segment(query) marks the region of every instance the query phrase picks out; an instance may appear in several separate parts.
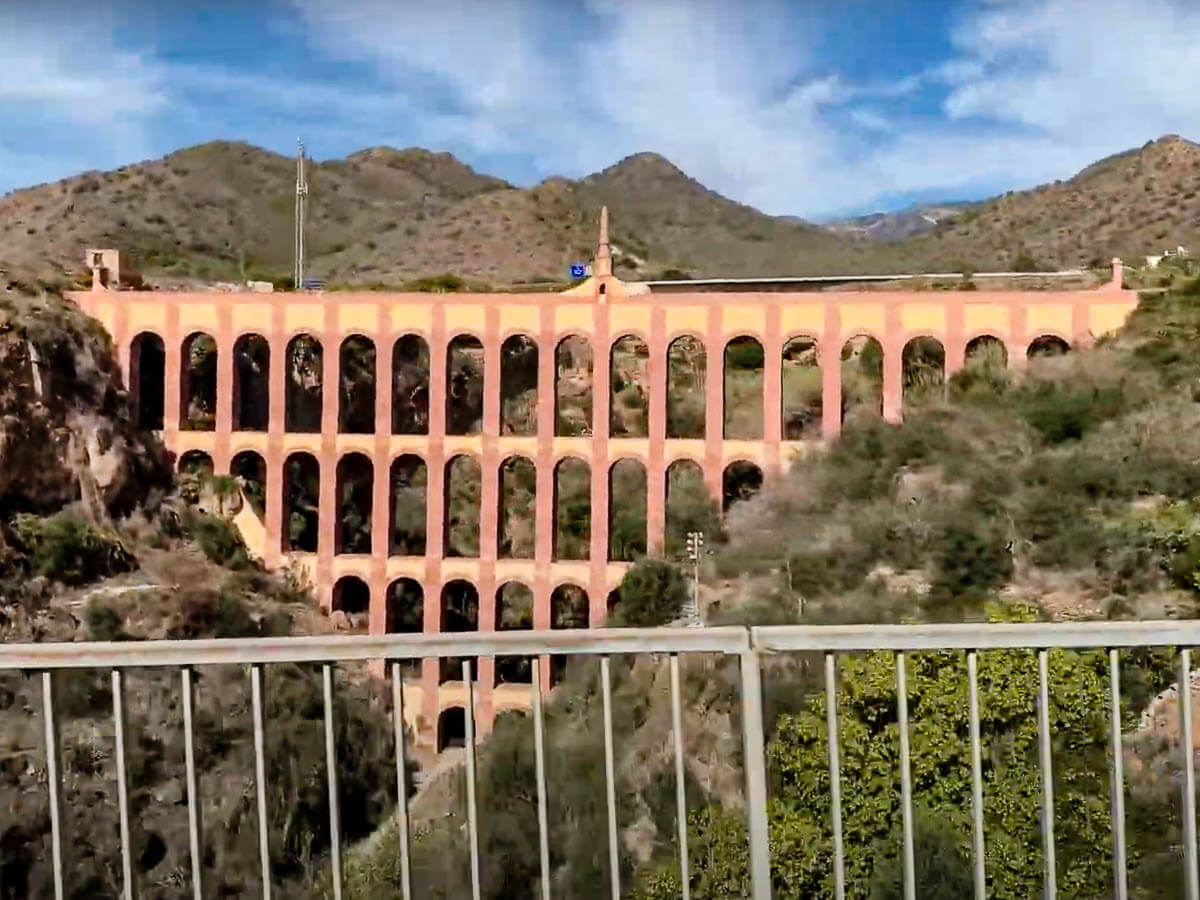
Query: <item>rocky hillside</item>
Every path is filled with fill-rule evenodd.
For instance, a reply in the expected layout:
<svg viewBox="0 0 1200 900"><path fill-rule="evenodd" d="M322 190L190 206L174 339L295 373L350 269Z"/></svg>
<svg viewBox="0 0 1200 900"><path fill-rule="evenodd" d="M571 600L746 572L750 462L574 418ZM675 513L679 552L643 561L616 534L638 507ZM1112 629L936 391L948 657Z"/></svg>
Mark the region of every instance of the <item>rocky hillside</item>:
<svg viewBox="0 0 1200 900"><path fill-rule="evenodd" d="M570 262L591 259L598 208L606 203L612 211L614 254L618 274L628 278L787 275L940 270L1067 267L1189 244L1200 234L1200 146L1169 136L1090 166L1069 180L971 205L927 206L821 228L792 217L772 217L714 193L656 153L639 153L578 181L554 177L526 190L478 173L446 153L375 148L309 166L308 274L334 285L397 285L447 273L477 284L503 285L563 280ZM81 251L88 246L118 246L154 284L287 277L291 270L294 160L242 143L214 142L109 172L92 172L0 197L0 276L10 281L66 282L80 277Z"/></svg>
<svg viewBox="0 0 1200 900"><path fill-rule="evenodd" d="M1009 266L1023 254L1039 269L1075 267L1108 260L1114 255L1129 259L1182 245L1196 252L1200 231L1200 145L1170 134L1137 149L1118 154L1091 165L1067 180L1025 191L1010 192L968 209L961 217L937 228L933 233L904 242L905 249L934 267L973 265L976 270Z"/></svg>
<svg viewBox="0 0 1200 900"><path fill-rule="evenodd" d="M132 427L107 335L73 306L54 296L29 296L14 290L0 294L0 642L107 640L275 635L331 630L329 620L317 613L306 585L288 573L267 573L249 559L239 535L225 519L204 512L194 496L174 485L166 452L153 437ZM176 670L130 670L126 698L133 866L138 896L163 899L191 893L180 683ZM266 672L267 770L273 877L281 896L308 897L329 845L320 675L310 667L272 666ZM197 673L195 733L200 805L205 837L205 888L212 896L260 895L249 684L242 667L202 667ZM53 688L61 740L67 897L118 897L122 888L113 756L111 679L107 669L57 672ZM40 677L0 669L0 896L53 897ZM348 840L365 834L378 824L390 803L385 786L395 783L390 719L359 669L339 667L337 721L339 774Z"/></svg>

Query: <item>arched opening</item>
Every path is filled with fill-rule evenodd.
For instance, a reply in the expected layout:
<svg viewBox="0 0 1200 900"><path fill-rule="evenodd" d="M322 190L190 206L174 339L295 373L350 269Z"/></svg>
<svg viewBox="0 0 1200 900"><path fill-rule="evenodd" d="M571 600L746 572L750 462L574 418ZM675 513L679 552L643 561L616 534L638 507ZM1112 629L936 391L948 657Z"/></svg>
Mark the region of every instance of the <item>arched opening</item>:
<svg viewBox="0 0 1200 900"><path fill-rule="evenodd" d="M180 382L180 401L181 419L180 426L181 430L210 431L215 430L218 349L215 340L207 333L194 333L186 338L182 345L182 370Z"/></svg>
<svg viewBox="0 0 1200 900"><path fill-rule="evenodd" d="M593 408L593 386L592 382L593 358L591 345L587 338L577 335L568 335L557 344L555 355L555 399L556 403L555 432L556 436L586 436L592 434Z"/></svg>
<svg viewBox="0 0 1200 900"><path fill-rule="evenodd" d="M621 600L620 590L619 587L611 590L606 599L606 620L611 618L619 607Z"/></svg>
<svg viewBox="0 0 1200 900"><path fill-rule="evenodd" d="M284 500L282 542L284 551L316 552L318 548L319 520L319 464L315 457L306 452L299 452L289 455L284 464L283 496Z"/></svg>
<svg viewBox="0 0 1200 900"><path fill-rule="evenodd" d="M533 593L524 583L510 580L498 589L496 595L496 613L495 628L498 631L533 629ZM529 683L532 677L529 657L521 656L497 656L495 664L496 683Z"/></svg>
<svg viewBox="0 0 1200 900"><path fill-rule="evenodd" d="M248 450L237 453L231 461L231 475L237 480L243 496L256 516L261 520L265 514L265 497L267 474L266 462L258 452Z"/></svg>
<svg viewBox="0 0 1200 900"><path fill-rule="evenodd" d="M591 471L587 462L577 457L566 457L556 465L555 474L554 515L555 526L553 555L556 560L587 560L590 553Z"/></svg>
<svg viewBox="0 0 1200 900"><path fill-rule="evenodd" d="M798 336L791 339L784 345L781 358L782 435L784 440L803 440L820 438L822 426L823 394L822 377L816 339L809 336Z"/></svg>
<svg viewBox="0 0 1200 900"><path fill-rule="evenodd" d="M269 394L269 370L270 350L268 341L260 334L245 334L238 338L234 346L233 429L245 431L264 431L268 430L270 409Z"/></svg>
<svg viewBox="0 0 1200 900"><path fill-rule="evenodd" d="M763 436L763 388L765 356L762 344L755 338L748 336L739 336L732 339L726 344L724 355L723 393L724 397L724 438L732 440L761 440Z"/></svg>
<svg viewBox="0 0 1200 900"><path fill-rule="evenodd" d="M344 339L340 347L339 360L338 433L373 433L375 422L376 376L376 351L374 343L364 336L356 335Z"/></svg>
<svg viewBox="0 0 1200 900"><path fill-rule="evenodd" d="M462 707L451 707L442 711L438 717L437 752L441 752L449 748L463 748L466 744L466 710Z"/></svg>
<svg viewBox="0 0 1200 900"><path fill-rule="evenodd" d="M348 575L338 579L334 586L332 594L332 611L342 611L347 617L348 623L352 629L365 628L367 624L367 616L370 604L370 591L366 583L358 576Z"/></svg>
<svg viewBox="0 0 1200 900"><path fill-rule="evenodd" d="M701 466L693 460L681 459L672 463L667 470L665 512L665 550L668 556L681 558L687 554L687 535L691 532L701 532L705 537L706 542L711 543L718 539L722 533L719 510L705 483Z"/></svg>
<svg viewBox="0 0 1200 900"><path fill-rule="evenodd" d="M201 482L212 480L215 471L213 460L208 453L198 450L191 450L182 454L179 458L177 465L178 472L182 475L190 476Z"/></svg>
<svg viewBox="0 0 1200 900"><path fill-rule="evenodd" d="M323 378L323 349L321 343L314 337L308 334L299 334L288 343L286 355L285 398L285 430L289 432L318 433L321 429Z"/></svg>
<svg viewBox="0 0 1200 900"><path fill-rule="evenodd" d="M732 504L749 499L759 492L762 486L763 476L761 469L753 463L743 460L732 462L723 472L723 495L722 510L727 513Z"/></svg>
<svg viewBox="0 0 1200 900"><path fill-rule="evenodd" d="M555 588L550 597L551 613L551 629L584 629L588 627L589 609L588 595L581 587L567 583ZM569 657L557 655L551 657L551 683L559 683L564 677L568 663Z"/></svg>
<svg viewBox="0 0 1200 900"><path fill-rule="evenodd" d="M902 350L903 405L918 405L940 399L944 396L945 369L945 351L940 341L927 335L911 339Z"/></svg>
<svg viewBox="0 0 1200 900"><path fill-rule="evenodd" d="M614 561L632 561L646 553L647 543L646 511L647 505L647 485L645 468L638 459L624 458L614 463L610 470L609 488L609 560Z"/></svg>
<svg viewBox="0 0 1200 900"><path fill-rule="evenodd" d="M965 349L965 367L978 367L989 370L994 369L1006 369L1008 365L1007 349L1004 343L997 337L990 335L981 335L968 342Z"/></svg>
<svg viewBox="0 0 1200 900"><path fill-rule="evenodd" d="M501 375L500 379L501 401L501 435L536 436L537 427L538 345L530 336L519 334L506 339L501 348Z"/></svg>
<svg viewBox="0 0 1200 900"><path fill-rule="evenodd" d="M461 454L454 457L446 464L444 499L445 556L450 557L479 557L480 543L481 471L478 461L467 455Z"/></svg>
<svg viewBox="0 0 1200 900"><path fill-rule="evenodd" d="M390 516L389 555L412 556L422 556L426 553L427 489L427 467L421 458L412 454L398 456L391 464L390 481Z"/></svg>
<svg viewBox="0 0 1200 900"><path fill-rule="evenodd" d="M1026 355L1029 360L1063 356L1070 352L1070 346L1066 341L1056 335L1043 335L1034 339L1028 346Z"/></svg>
<svg viewBox="0 0 1200 900"><path fill-rule="evenodd" d="M456 633L478 631L478 622L479 597L475 586L465 580L457 579L447 583L442 590L440 631ZM443 657L440 666L440 681L461 680L463 657ZM477 659L471 658L471 676L473 680L477 678Z"/></svg>
<svg viewBox="0 0 1200 900"><path fill-rule="evenodd" d="M430 352L427 342L419 335L410 334L400 337L393 346L391 427L393 434L423 435L428 433L429 415Z"/></svg>
<svg viewBox="0 0 1200 900"><path fill-rule="evenodd" d="M863 415L882 416L883 380L883 349L875 338L857 334L844 343L840 353L841 379L841 416L843 424Z"/></svg>
<svg viewBox="0 0 1200 900"><path fill-rule="evenodd" d="M386 621L385 628L387 633L421 633L423 629L423 590L418 582L409 578L400 578L389 584L386 600ZM398 661L404 674L415 675L419 673L421 666L420 659L408 659Z"/></svg>
<svg viewBox="0 0 1200 900"><path fill-rule="evenodd" d="M705 436L707 360L704 344L699 338L691 335L684 335L671 342L667 350L668 380L667 417L667 438L701 439Z"/></svg>
<svg viewBox="0 0 1200 900"><path fill-rule="evenodd" d="M502 558L515 558L530 559L534 558L536 533L536 470L532 461L523 456L513 456L504 461L500 469L498 524L498 556Z"/></svg>
<svg viewBox="0 0 1200 900"><path fill-rule="evenodd" d="M146 430L158 431L163 429L165 387L165 346L162 338L151 332L142 332L135 337L130 347L130 387L133 395L131 399L135 425Z"/></svg>
<svg viewBox="0 0 1200 900"><path fill-rule="evenodd" d="M338 505L338 517L335 546L335 554L369 554L371 550L371 527L373 496L373 466L369 458L361 453L350 453L339 459L336 472Z"/></svg>
<svg viewBox="0 0 1200 900"><path fill-rule="evenodd" d="M446 433L453 435L475 434L482 432L484 400L484 352L481 340L469 335L460 335L450 342L447 353L446 406Z"/></svg>
<svg viewBox="0 0 1200 900"><path fill-rule="evenodd" d="M645 341L634 335L626 335L613 342L610 357L610 435L615 438L628 437L643 438L648 436L649 386L649 349Z"/></svg>

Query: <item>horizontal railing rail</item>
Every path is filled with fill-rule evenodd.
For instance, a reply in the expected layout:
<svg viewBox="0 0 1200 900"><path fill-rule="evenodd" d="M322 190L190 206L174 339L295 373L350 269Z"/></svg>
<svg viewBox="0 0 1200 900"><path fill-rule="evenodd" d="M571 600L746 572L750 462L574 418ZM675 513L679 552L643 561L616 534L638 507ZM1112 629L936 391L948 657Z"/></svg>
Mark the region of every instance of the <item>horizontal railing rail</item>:
<svg viewBox="0 0 1200 900"><path fill-rule="evenodd" d="M0 670L40 671L55 897L65 896L66 853L63 841L60 735L54 704L54 671L85 668L111 668L116 772L124 897L133 900L134 890L126 764L125 672L140 667L172 667L180 670L193 896L202 897L202 851L194 735L194 666L246 665L250 673L262 896L272 896L264 756L263 667L270 664L305 663L322 665L326 770L330 809L330 864L334 897L342 897L342 872L334 717L334 665L340 662L458 657L526 656L532 661L531 704L535 748L542 898L551 897L542 696L545 656L599 656L603 717L610 887L613 899L621 896L610 662L611 655L658 654L669 656L681 895L689 897L689 884L679 655L691 652L739 656L750 873L753 898L770 898L771 884L760 656L803 651L823 654L829 759L834 894L841 900L846 892L837 703L837 654L885 650L895 654L902 820L904 897L916 897L906 655L929 651L957 651L965 653L972 777L972 849L975 896L986 897L983 830L983 783L978 686L978 653L987 650L1022 649L1036 653L1039 686L1037 705L1045 896L1056 896L1053 769L1049 712L1048 651L1055 649L1101 649L1109 655L1114 897L1127 898L1119 656L1121 648L1178 647L1179 662L1177 688L1182 761L1185 880L1188 900L1200 900L1200 874L1197 865L1190 647L1200 646L1200 621L1118 622L602 629L193 640L0 644ZM466 687L465 744L468 833L472 897L480 897L474 689L469 658L462 661L462 678ZM411 897L402 675L399 665L391 670L402 895Z"/></svg>

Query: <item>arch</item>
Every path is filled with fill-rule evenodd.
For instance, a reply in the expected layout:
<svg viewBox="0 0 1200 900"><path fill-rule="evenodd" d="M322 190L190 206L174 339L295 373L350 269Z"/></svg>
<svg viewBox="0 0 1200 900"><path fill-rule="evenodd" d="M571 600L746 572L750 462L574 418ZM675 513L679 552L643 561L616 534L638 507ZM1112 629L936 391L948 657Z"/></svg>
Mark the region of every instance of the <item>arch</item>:
<svg viewBox="0 0 1200 900"><path fill-rule="evenodd" d="M554 519L553 558L557 560L585 560L589 558L591 531L591 472L589 464L581 457L564 457L555 467Z"/></svg>
<svg viewBox="0 0 1200 900"><path fill-rule="evenodd" d="M1036 337L1030 342L1026 350L1026 359L1037 359L1063 356L1070 352L1070 343L1059 336L1054 334L1044 334Z"/></svg>
<svg viewBox="0 0 1200 900"><path fill-rule="evenodd" d="M705 435L707 369L706 351L703 341L694 335L686 334L674 339L667 348L667 438L703 439Z"/></svg>
<svg viewBox="0 0 1200 900"><path fill-rule="evenodd" d="M551 629L586 629L589 624L589 599L585 589L569 582L556 587L550 597ZM551 656L550 674L551 684L562 682L571 657L559 655Z"/></svg>
<svg viewBox="0 0 1200 900"><path fill-rule="evenodd" d="M319 462L311 453L297 452L288 456L284 463L283 480L283 521L281 529L283 551L317 552L318 547L319 523L319 485L320 479Z"/></svg>
<svg viewBox="0 0 1200 900"><path fill-rule="evenodd" d="M452 706L441 711L438 716L437 727L437 752L440 753L449 748L461 748L466 746L466 709L462 706Z"/></svg>
<svg viewBox="0 0 1200 900"><path fill-rule="evenodd" d="M270 347L267 339L258 333L240 335L234 345L233 390L233 429L240 431L264 431L268 429L270 413L270 393L269 375Z"/></svg>
<svg viewBox="0 0 1200 900"><path fill-rule="evenodd" d="M444 555L448 557L479 557L480 547L481 469L477 460L467 454L458 454L448 461L445 468L444 511Z"/></svg>
<svg viewBox="0 0 1200 900"><path fill-rule="evenodd" d="M177 470L182 475L189 475L203 481L212 479L215 471L213 459L207 452L199 450L188 450L180 456L177 465Z"/></svg>
<svg viewBox="0 0 1200 900"><path fill-rule="evenodd" d="M321 430L323 383L323 348L319 340L307 333L301 333L292 338L287 346L285 361L285 430L289 432L317 433Z"/></svg>
<svg viewBox="0 0 1200 900"><path fill-rule="evenodd" d="M365 581L354 575L347 575L340 578L335 582L332 593L331 606L332 611L341 611L348 617L351 628L356 629L365 627L370 604L370 590Z"/></svg>
<svg viewBox="0 0 1200 900"><path fill-rule="evenodd" d="M609 537L608 556L611 561L632 561L647 552L647 486L646 469L639 459L623 458L612 464L609 473Z"/></svg>
<svg viewBox="0 0 1200 900"><path fill-rule="evenodd" d="M593 355L590 340L580 335L571 334L564 337L557 344L555 354L555 436L587 436L592 433L593 411Z"/></svg>
<svg viewBox="0 0 1200 900"><path fill-rule="evenodd" d="M649 407L650 402L649 369L649 349L647 343L638 335L628 334L615 339L610 350L610 435L615 438L628 437L643 438L648 437Z"/></svg>
<svg viewBox="0 0 1200 900"><path fill-rule="evenodd" d="M478 434L482 432L484 409L485 359L483 346L480 340L472 335L459 335L450 342L447 352L446 401L446 433L452 435Z"/></svg>
<svg viewBox="0 0 1200 900"><path fill-rule="evenodd" d="M397 339L393 345L392 356L391 427L392 434L428 435L429 415L430 353L428 344L420 335L406 334Z"/></svg>
<svg viewBox="0 0 1200 900"><path fill-rule="evenodd" d="M823 386L817 338L806 335L791 337L784 345L781 354L781 386L782 410L781 433L784 440L803 440L821 438L823 408Z"/></svg>
<svg viewBox="0 0 1200 900"><path fill-rule="evenodd" d="M412 556L422 556L426 553L427 530L427 468L425 462L416 454L403 454L394 459L390 468L389 555Z"/></svg>
<svg viewBox="0 0 1200 900"><path fill-rule="evenodd" d="M497 590L495 620L494 626L496 631L524 630L533 629L533 594L529 587L520 581L508 581ZM497 656L495 666L496 683L529 683L532 679L530 659L523 656Z"/></svg>
<svg viewBox="0 0 1200 900"><path fill-rule="evenodd" d="M215 339L205 332L194 332L184 339L181 348L180 405L180 430L205 431L214 431L216 424L218 348Z"/></svg>
<svg viewBox="0 0 1200 900"><path fill-rule="evenodd" d="M372 513L373 499L373 466L371 460L363 453L349 453L339 459L336 471L336 495L338 499L335 547L335 554L366 554L371 552Z"/></svg>
<svg viewBox="0 0 1200 900"><path fill-rule="evenodd" d="M879 341L871 335L859 334L850 336L844 343L840 352L841 406L841 417L843 424L854 417L865 415L881 416L883 400L883 348Z"/></svg>
<svg viewBox="0 0 1200 900"><path fill-rule="evenodd" d="M130 370L129 385L131 393L131 407L135 425L146 430L158 431L163 429L166 367L165 346L163 339L153 332L142 332L135 336L130 347Z"/></svg>
<svg viewBox="0 0 1200 900"><path fill-rule="evenodd" d="M441 591L439 631L457 633L478 631L479 596L474 585L464 579L456 579L446 583ZM463 657L442 657L440 667L440 682L461 679ZM477 677L477 660L471 657L471 670L473 679Z"/></svg>
<svg viewBox="0 0 1200 900"><path fill-rule="evenodd" d="M538 370L539 348L534 339L524 334L515 334L506 339L501 347L500 395L500 434L505 435L535 436L537 432Z"/></svg>
<svg viewBox="0 0 1200 900"><path fill-rule="evenodd" d="M945 351L941 342L934 337L921 335L910 339L904 346L902 353L903 405L917 405L944 397L945 371Z"/></svg>
<svg viewBox="0 0 1200 900"><path fill-rule="evenodd" d="M739 460L731 463L725 468L722 479L723 487L722 510L727 513L732 504L749 499L762 489L763 475L762 470L754 462Z"/></svg>
<svg viewBox="0 0 1200 900"><path fill-rule="evenodd" d="M983 334L972 339L966 344L964 356L965 366L983 366L989 368L1007 368L1008 362L1008 354L1007 347L1001 339L991 334Z"/></svg>
<svg viewBox="0 0 1200 900"><path fill-rule="evenodd" d="M681 557L686 556L687 536L689 532L702 532L710 542L721 533L721 527L718 508L705 483L703 469L696 461L689 459L678 459L667 468L666 479L665 518L665 551L668 556Z"/></svg>
<svg viewBox="0 0 1200 900"><path fill-rule="evenodd" d="M267 475L267 467L264 457L256 451L246 450L236 453L231 462L230 469L231 475L237 479L242 493L255 515L261 520L265 514L265 506Z"/></svg>
<svg viewBox="0 0 1200 900"><path fill-rule="evenodd" d="M390 633L421 633L423 629L423 615L424 599L422 586L414 579L403 577L395 580L388 587L386 596L385 617L385 632ZM397 660L403 673L416 675L420 670L422 661L418 659Z"/></svg>
<svg viewBox="0 0 1200 900"><path fill-rule="evenodd" d="M764 433L763 410L763 388L765 357L762 344L753 336L741 335L732 338L726 343L723 358L723 385L724 409L723 438L736 440L761 440Z"/></svg>
<svg viewBox="0 0 1200 900"><path fill-rule="evenodd" d="M338 433L370 434L375 431L376 367L376 349L373 341L362 335L351 335L344 340L339 348Z"/></svg>
<svg viewBox="0 0 1200 900"><path fill-rule="evenodd" d="M513 456L505 459L500 468L497 548L499 558L533 559L535 553L536 531L536 469L533 461L523 456Z"/></svg>

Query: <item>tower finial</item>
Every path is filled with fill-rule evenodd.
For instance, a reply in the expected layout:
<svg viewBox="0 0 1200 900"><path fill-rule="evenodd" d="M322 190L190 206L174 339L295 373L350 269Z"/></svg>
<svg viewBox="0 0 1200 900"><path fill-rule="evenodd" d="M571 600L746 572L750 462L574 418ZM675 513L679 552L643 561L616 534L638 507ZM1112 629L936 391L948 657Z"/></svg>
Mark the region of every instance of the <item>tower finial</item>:
<svg viewBox="0 0 1200 900"><path fill-rule="evenodd" d="M611 263L611 254L609 242L609 220L607 207L603 205L600 214L600 220L598 244L595 258L593 262L592 276L606 276L612 274Z"/></svg>

